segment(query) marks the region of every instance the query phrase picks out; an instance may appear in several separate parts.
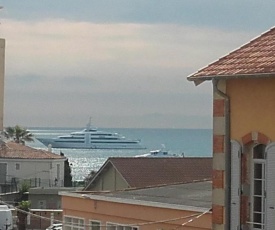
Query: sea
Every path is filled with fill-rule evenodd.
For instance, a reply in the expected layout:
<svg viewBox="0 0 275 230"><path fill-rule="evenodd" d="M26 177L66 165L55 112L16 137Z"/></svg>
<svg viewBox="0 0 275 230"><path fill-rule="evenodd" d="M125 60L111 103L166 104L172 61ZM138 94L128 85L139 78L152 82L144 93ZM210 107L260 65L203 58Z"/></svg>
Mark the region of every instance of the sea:
<svg viewBox="0 0 275 230"><path fill-rule="evenodd" d="M117 150L95 149L78 149L52 148L52 152L58 154L63 153L65 157L67 157L71 167L73 180L78 181L84 180L92 170L97 171L105 162L110 157L132 157L147 153L152 150L161 149L164 145L166 150L170 154L188 157L212 157L212 129L161 129L139 128L102 128L99 130L118 133L130 139L140 139L142 145L146 147L146 149L132 150ZM47 150L48 148L36 139L36 137L43 137L48 138L68 134L72 132L81 130L84 128L52 128L34 127L27 130L35 136L34 142L28 142L27 145L34 148Z"/></svg>

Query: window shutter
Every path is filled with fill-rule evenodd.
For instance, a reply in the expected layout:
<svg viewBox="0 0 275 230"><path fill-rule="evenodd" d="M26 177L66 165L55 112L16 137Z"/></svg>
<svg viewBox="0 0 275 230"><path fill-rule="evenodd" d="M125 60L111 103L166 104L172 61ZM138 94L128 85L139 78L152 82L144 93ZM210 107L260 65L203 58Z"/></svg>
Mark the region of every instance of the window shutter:
<svg viewBox="0 0 275 230"><path fill-rule="evenodd" d="M274 230L275 222L275 182L274 178L275 174L275 143L270 143L266 148L266 175L266 230Z"/></svg>
<svg viewBox="0 0 275 230"><path fill-rule="evenodd" d="M241 152L241 146L237 141L233 140L231 142L231 216L231 220L230 224L232 230L238 230L240 225L240 187L241 179L240 181L241 171L241 164L240 160Z"/></svg>

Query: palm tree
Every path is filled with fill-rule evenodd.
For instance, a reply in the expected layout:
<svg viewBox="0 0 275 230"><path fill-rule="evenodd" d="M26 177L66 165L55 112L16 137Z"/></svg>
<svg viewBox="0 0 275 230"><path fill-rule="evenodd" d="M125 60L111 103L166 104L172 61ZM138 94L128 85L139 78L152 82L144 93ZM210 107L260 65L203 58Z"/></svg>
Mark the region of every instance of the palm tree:
<svg viewBox="0 0 275 230"><path fill-rule="evenodd" d="M18 125L14 126L16 127L7 127L4 132L5 137L9 139L12 139L17 143L25 144L26 140L27 142L34 141L33 136L30 132L23 128Z"/></svg>

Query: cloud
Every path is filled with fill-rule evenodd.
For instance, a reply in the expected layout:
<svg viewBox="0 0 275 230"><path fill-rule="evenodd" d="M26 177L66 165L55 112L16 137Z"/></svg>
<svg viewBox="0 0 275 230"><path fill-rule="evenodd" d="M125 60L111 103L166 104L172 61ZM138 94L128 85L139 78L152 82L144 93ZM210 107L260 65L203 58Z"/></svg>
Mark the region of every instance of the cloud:
<svg viewBox="0 0 275 230"><path fill-rule="evenodd" d="M79 126L91 115L95 115L95 119L103 126L110 117L129 117L134 127L136 122L150 128L151 120L141 118L149 114L161 113L163 117L176 116L211 116L211 84L205 84L197 88L185 79L188 75L239 46L255 36L255 32L226 31L220 29L192 27L182 25L164 24L143 24L125 23L115 24L68 21L63 19L55 19L32 22L6 19L2 21L1 32L6 41L6 72L5 95L5 124L22 123L27 126L49 125L53 124L63 126Z"/></svg>

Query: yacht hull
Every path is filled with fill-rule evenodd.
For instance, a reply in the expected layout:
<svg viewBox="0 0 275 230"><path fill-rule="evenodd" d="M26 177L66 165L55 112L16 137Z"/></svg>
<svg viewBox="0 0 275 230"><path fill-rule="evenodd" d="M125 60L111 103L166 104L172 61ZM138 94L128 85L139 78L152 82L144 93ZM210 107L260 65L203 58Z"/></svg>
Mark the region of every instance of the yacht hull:
<svg viewBox="0 0 275 230"><path fill-rule="evenodd" d="M139 143L140 142L132 143L95 143L97 142L91 143L87 143L67 142L63 142L57 139L37 138L37 140L41 142L43 144L48 147L49 146L53 148L64 148L83 149L147 149Z"/></svg>
<svg viewBox="0 0 275 230"><path fill-rule="evenodd" d="M91 126L91 118L86 128L81 131L77 131L73 132L68 135L59 136L55 138L38 138L36 139L45 145L45 146L49 146L53 148L64 148L85 149L146 149L141 145L139 140L133 140L127 139L123 136L122 136L117 133L112 133L104 131L98 130Z"/></svg>

